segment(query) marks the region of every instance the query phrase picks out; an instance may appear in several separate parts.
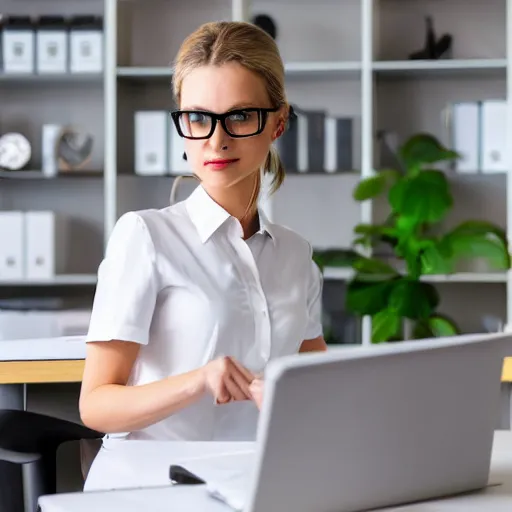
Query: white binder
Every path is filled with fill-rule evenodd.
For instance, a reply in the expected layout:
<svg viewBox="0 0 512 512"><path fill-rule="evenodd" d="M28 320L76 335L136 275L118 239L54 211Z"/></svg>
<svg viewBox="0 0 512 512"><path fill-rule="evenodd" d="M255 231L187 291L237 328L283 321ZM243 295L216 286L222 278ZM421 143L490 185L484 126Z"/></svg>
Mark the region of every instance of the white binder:
<svg viewBox="0 0 512 512"><path fill-rule="evenodd" d="M135 173L139 175L167 175L168 153L168 114L164 111L139 111L135 113Z"/></svg>
<svg viewBox="0 0 512 512"><path fill-rule="evenodd" d="M29 279L50 279L59 274L65 273L68 253L67 238L67 227L65 217L58 215L54 212L50 211L30 211L25 214L26 264L26 277Z"/></svg>
<svg viewBox="0 0 512 512"><path fill-rule="evenodd" d="M503 100L487 100L482 103L482 173L502 173L507 172L507 123L507 102Z"/></svg>
<svg viewBox="0 0 512 512"><path fill-rule="evenodd" d="M0 211L0 280L8 281L13 280L20 280L24 278L24 234L23 223L24 221L23 212L19 211Z"/></svg>
<svg viewBox="0 0 512 512"><path fill-rule="evenodd" d="M455 170L460 173L468 173L473 174L478 173L481 167L480 158L480 106L478 102L464 102L452 104L452 143L453 149L459 153L461 157L455 163Z"/></svg>

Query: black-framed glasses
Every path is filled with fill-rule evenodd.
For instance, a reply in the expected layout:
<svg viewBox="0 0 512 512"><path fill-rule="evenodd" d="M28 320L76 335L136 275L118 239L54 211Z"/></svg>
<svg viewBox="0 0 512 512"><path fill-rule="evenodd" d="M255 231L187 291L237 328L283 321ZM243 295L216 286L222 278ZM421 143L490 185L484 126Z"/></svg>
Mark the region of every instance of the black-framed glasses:
<svg viewBox="0 0 512 512"><path fill-rule="evenodd" d="M222 114L218 114L206 111L198 110L177 110L170 112L177 130L180 136L189 139L209 139L213 134L218 122L220 122L224 130L230 137L235 138L251 137L259 134L264 130L269 113L278 111L279 107L274 108L251 108L232 110Z"/></svg>

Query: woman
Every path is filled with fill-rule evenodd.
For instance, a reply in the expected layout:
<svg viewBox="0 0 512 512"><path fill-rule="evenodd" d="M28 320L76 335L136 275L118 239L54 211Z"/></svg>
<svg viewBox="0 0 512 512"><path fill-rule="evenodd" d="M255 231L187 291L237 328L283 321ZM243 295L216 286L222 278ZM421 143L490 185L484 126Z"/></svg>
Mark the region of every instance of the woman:
<svg viewBox="0 0 512 512"><path fill-rule="evenodd" d="M237 22L207 23L186 39L176 59L173 87L177 109L172 115L179 134L186 139L186 156L200 184L187 200L164 209L130 212L118 219L99 270L98 283L87 341L87 356L80 400L81 418L86 425L108 434L116 433L128 439L188 440L254 440L263 387L260 378L269 359L302 351L324 350L320 313L322 281L309 244L294 232L269 222L257 206L263 173L272 173L274 191L281 185L285 172L272 144L283 132L290 112L284 93L284 69L276 44L266 33L252 24Z"/></svg>

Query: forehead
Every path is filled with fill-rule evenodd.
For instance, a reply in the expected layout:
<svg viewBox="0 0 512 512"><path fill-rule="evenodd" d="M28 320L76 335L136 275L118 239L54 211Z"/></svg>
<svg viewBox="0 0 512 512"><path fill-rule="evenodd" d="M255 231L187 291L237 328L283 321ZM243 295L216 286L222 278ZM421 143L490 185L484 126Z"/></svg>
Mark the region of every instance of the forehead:
<svg viewBox="0 0 512 512"><path fill-rule="evenodd" d="M270 106L268 95L263 78L236 62L231 62L220 66L210 65L202 66L194 69L186 75L182 83L181 94L181 108L202 108L216 112L224 112L236 106L251 106L266 107Z"/></svg>

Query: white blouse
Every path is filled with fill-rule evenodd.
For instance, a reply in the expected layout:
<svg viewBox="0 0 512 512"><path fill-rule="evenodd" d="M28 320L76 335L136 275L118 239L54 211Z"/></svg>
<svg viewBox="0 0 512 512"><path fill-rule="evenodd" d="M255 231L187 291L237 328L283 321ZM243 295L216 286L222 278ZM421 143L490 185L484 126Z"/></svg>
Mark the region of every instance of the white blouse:
<svg viewBox="0 0 512 512"><path fill-rule="evenodd" d="M321 312L322 279L319 269L312 260L312 249L309 243L293 231L268 221L260 210L260 231L245 242L239 221L211 199L200 184L186 200L166 208L125 213L116 223L98 272L98 281L87 342L117 339L139 343L141 347L128 384L137 386L195 369L222 355L233 356L253 372L262 372L270 359L298 352L303 341L322 335ZM259 410L252 401L215 405L212 396L205 396L197 402L161 421L142 430L118 435L130 439L189 440L254 440Z"/></svg>

